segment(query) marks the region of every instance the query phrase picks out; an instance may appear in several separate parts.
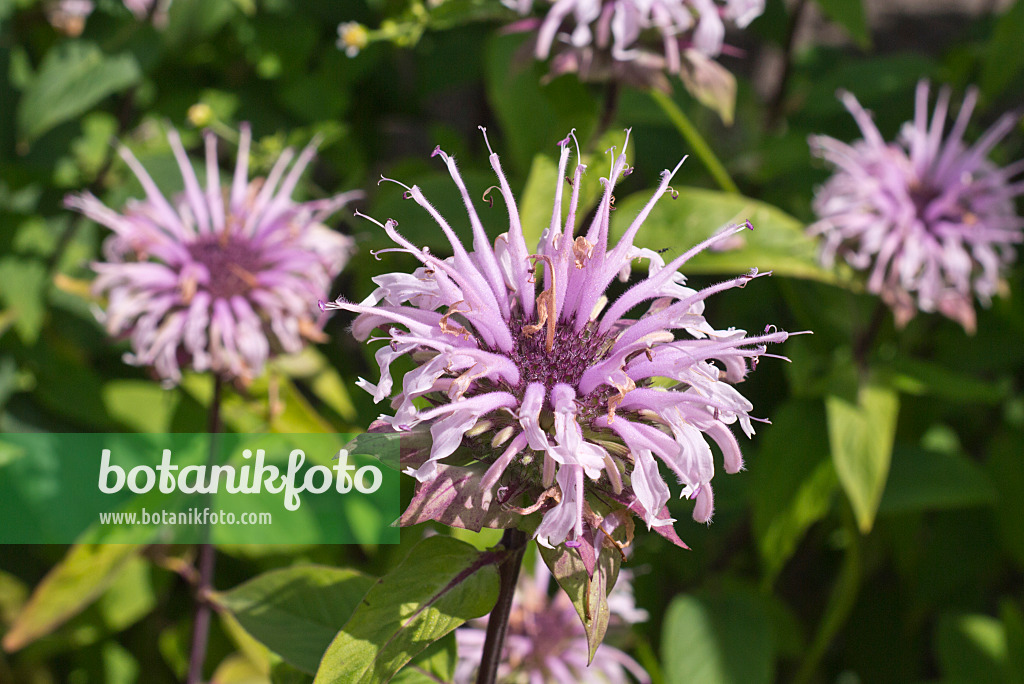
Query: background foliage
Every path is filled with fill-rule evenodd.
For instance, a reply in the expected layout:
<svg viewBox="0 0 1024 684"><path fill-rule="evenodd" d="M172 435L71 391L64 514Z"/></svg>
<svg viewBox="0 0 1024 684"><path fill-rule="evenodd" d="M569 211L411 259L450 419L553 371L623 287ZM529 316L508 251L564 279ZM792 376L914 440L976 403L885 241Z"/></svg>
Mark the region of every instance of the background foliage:
<svg viewBox="0 0 1024 684"><path fill-rule="evenodd" d="M1022 101L1024 59L1018 43L1024 0L999 13L899 16L873 26L859 1L769 2L766 13L735 39L746 55L723 60L739 79L735 123L729 128L676 85L673 97L725 165L743 194L720 192L703 166L691 157L674 182L680 199L661 203L639 237L650 248L684 249L728 221L750 219L756 228L742 249L701 255L688 270L698 285L756 266L776 273L753 288L714 297L707 318L755 331L770 323L816 334L792 339L783 347L792 364L765 362L742 390L770 421L745 448L747 472L716 479L718 512L708 528L691 523L685 502L672 509L688 553L653 535L639 534L631 560L638 603L652 615L623 642L659 682L1024 682L1024 344L1023 269L1012 272L1008 293L982 312L973 338L947 319L921 315L899 332L886 311L869 350L855 352L878 306L849 273L822 270L802 229L811 218L809 198L828 172L809 157L808 133L857 138L854 124L833 95L840 86L855 93L890 139L910 116L918 78L982 87L973 133ZM519 194L528 232L544 224L555 171L554 144L573 126L592 153L620 143L622 127L633 127L635 173L623 185L613 226L621 231L664 169L690 151L662 109L645 93L624 89L610 132L594 141L604 91L565 75L541 86L544 66L521 58L524 36L498 32L509 12L483 0L449 0L424 6L416 0L174 0L166 28L135 19L118 1L99 0L81 35L71 38L50 27L41 1L0 0L0 430L19 431L202 431L210 395L208 378L193 377L166 392L142 370L126 366L93 317L88 282L104 231L62 208L63 194L88 188L116 207L142 190L113 152L112 137L130 147L168 193L182 184L161 128L175 125L194 148L206 124L229 138L241 120L253 123L256 165L265 171L282 148L321 135L320 156L300 191L307 197L365 187L364 212L397 219L411 241L444 250L443 234L379 175L418 184L450 218L462 215L445 169L428 158L436 143L457 156L472 193L493 184L477 125L486 125ZM0 682L174 682L184 676L192 614L192 548L105 546L0 548ZM377 575L416 571L453 576L497 535L451 533L424 541L420 526L405 530L400 547L222 547L216 580L218 608L207 671L219 682L308 682L328 646ZM225 405L224 418L233 431L362 431L378 414L368 395L350 391L357 376L374 377L371 354L348 337L341 316L329 323L330 342L274 365L269 374ZM370 222L344 219L340 228L356 237L360 251L334 287L357 300L371 291L370 276L403 266L396 255L371 256L388 241ZM436 632L489 610L494 579L486 568L429 623ZM437 681L451 674L455 644L447 636L393 681ZM351 19L390 33L351 59L335 47L337 23ZM1024 157L1024 130L1018 128L993 155L1001 164ZM793 40L793 29L815 19L827 41ZM374 640L391 627L363 615L363 634ZM400 633L386 659L397 667L408 659ZM418 559L444 552L451 562L424 570ZM275 384L285 411L268 404L268 384ZM335 641L331 651L360 647Z"/></svg>

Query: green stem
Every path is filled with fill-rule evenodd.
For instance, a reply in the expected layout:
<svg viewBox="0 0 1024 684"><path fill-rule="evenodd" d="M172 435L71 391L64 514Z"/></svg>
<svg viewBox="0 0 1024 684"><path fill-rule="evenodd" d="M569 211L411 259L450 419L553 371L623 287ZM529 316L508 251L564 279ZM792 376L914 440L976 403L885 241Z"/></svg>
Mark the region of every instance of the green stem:
<svg viewBox="0 0 1024 684"><path fill-rule="evenodd" d="M670 96L660 90L652 89L650 93L652 98L660 107L686 141L720 187L728 193L739 194L738 188L707 143L690 120Z"/></svg>
<svg viewBox="0 0 1024 684"><path fill-rule="evenodd" d="M859 533L851 511L844 505L843 516L843 527L846 535L847 543L844 562L813 642L791 684L808 684L812 679L819 664L827 649L846 621L855 603L861 581L862 563Z"/></svg>

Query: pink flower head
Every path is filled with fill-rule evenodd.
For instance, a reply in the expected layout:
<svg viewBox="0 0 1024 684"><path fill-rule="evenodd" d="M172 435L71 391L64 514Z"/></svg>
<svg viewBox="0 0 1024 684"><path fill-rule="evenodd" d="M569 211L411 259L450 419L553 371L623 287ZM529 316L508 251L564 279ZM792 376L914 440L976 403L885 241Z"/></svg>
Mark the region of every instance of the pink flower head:
<svg viewBox="0 0 1024 684"><path fill-rule="evenodd" d="M527 682L531 684L624 684L634 681L647 684L650 678L640 665L624 652L606 644L599 646L589 664L589 647L585 630L568 595L561 590L549 597L548 590L551 574L539 556L532 577L521 576L515 594L497 680L501 682ZM488 618L484 617L456 630L458 657L454 680L456 684L472 684L480 665ZM614 588L608 597L611 627L624 627L647 620L647 613L635 605L628 571L622 571Z"/></svg>
<svg viewBox="0 0 1024 684"><path fill-rule="evenodd" d="M308 146L289 169L295 151L286 149L265 179L248 179L251 130L243 123L234 180L228 188L221 188L215 135L205 133L206 183L202 188L176 130L166 133L184 179L184 192L170 203L135 156L123 146L119 153L139 179L147 198L129 201L122 213L115 212L90 193L67 196L65 204L114 231L104 244L104 260L92 265L98 275L92 289L108 301L100 317L111 335L130 339L132 351L124 360L133 365L152 366L158 376L172 385L180 380L182 367L246 381L260 374L271 354L300 351L306 340L322 337L315 301L324 296L352 250L352 240L321 223L359 193L342 194L327 199L298 203L290 198L303 172L315 154L315 143Z"/></svg>
<svg viewBox="0 0 1024 684"><path fill-rule="evenodd" d="M546 16L539 24L535 54L541 61L555 54L552 71L557 74L574 70L587 80L616 77L653 85L661 71L683 75L686 79L721 80L724 75L708 65L723 51L726 20L744 28L764 11L764 0L553 0ZM524 14L531 9L533 0L506 0L506 5ZM648 46L659 43L661 48L653 50Z"/></svg>
<svg viewBox="0 0 1024 684"><path fill-rule="evenodd" d="M964 142L964 134L978 97L977 89L970 89L947 136L943 138L950 98L949 88L942 88L929 123L928 111L929 84L922 80L917 87L914 121L905 123L896 143L886 143L871 118L850 92L839 93L865 137L850 145L826 136L812 136L810 142L813 153L835 166L836 172L817 192L813 206L820 219L808 229L823 238L821 259L830 266L838 255L856 269L867 272L867 290L878 295L893 309L897 324L902 327L919 311L937 311L958 322L970 333L977 327L973 302L975 295L986 307L1002 285L1002 274L1015 257L1014 244L1021 242L1024 221L1016 212L1013 199L1024 192L1024 182L1010 182L1024 170L1024 159L1001 169L988 160L988 154L1013 128L1018 115L1005 114L971 147Z"/></svg>
<svg viewBox="0 0 1024 684"><path fill-rule="evenodd" d="M533 252L526 246L516 202L496 154L489 156L508 215L508 229L491 243L453 158L437 148L464 201L473 236L470 250L415 185L404 194L426 210L451 242L453 255L445 259L409 242L390 219L382 227L402 251L415 256L423 265L411 273L391 273L373 278L378 288L361 304L340 300L324 307L355 312L353 334L362 341L380 329L379 382L359 381L378 403L390 397L394 415L384 415L375 427L405 433L420 447L406 451L406 472L419 480L417 494L402 523L431 519L465 526L472 513L491 511L492 517L475 525L517 526L519 514L543 513L534 535L542 545L600 548L609 519L628 508L678 544L666 507L670 494L658 464L675 474L684 495L696 500L694 519L708 521L713 511L711 484L714 468L708 437L722 448L727 473L742 468L741 452L730 426L737 423L751 435L750 403L734 388L770 344L784 341L788 334L772 328L749 338L743 330L713 328L703 317L704 300L712 294L746 284L760 274L754 271L698 291L688 288L677 268L709 245L748 227L742 226L717 235L666 263L657 252L634 246L633 239L676 171L664 171L657 191L614 247L609 245L609 221L617 179L629 173L625 153L615 156L594 218L585 232L576 233L579 191L585 166L578 162L571 183L567 217L563 224L564 182L555 187L551 222ZM628 279L634 259L648 260L648 274L609 305L608 288L615 278ZM395 385L390 364L404 355L417 366ZM571 139L561 141L558 179L566 177ZM626 316L640 306L647 309L639 319Z"/></svg>

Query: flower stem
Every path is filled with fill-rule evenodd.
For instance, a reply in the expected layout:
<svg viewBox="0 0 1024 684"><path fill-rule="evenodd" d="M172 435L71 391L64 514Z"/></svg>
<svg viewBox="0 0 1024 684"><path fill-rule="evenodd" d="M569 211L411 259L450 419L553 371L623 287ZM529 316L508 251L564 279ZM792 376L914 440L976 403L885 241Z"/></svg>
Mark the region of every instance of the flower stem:
<svg viewBox="0 0 1024 684"><path fill-rule="evenodd" d="M843 526L846 538L845 558L825 612L816 634L814 640L791 684L808 684L813 678L816 670L826 650L849 616L853 608L860 585L862 566L860 543L860 534L854 521L852 512L844 506L843 517Z"/></svg>
<svg viewBox="0 0 1024 684"><path fill-rule="evenodd" d="M498 667L500 663L515 591L523 557L526 551L528 538L524 532L514 528L505 529L501 542L508 554L499 566L500 587L497 603L489 615L481 662L476 684L495 684Z"/></svg>
<svg viewBox="0 0 1024 684"><path fill-rule="evenodd" d="M660 107L686 141L692 148L694 153L701 161L721 189L729 193L739 194L739 189L731 178L723 165L718 159L707 143L690 120L670 96L653 88L650 92L652 98Z"/></svg>
<svg viewBox="0 0 1024 684"><path fill-rule="evenodd" d="M196 602L197 606L193 629L187 684L199 684L202 680L202 671L205 660L211 619L211 605L208 597L213 588L213 577L215 565L215 547L209 542L210 528L206 526L203 532L204 541L199 548L199 578L196 590ZM220 413L223 387L223 381L220 375L214 374L214 389L209 411L208 428L210 443L208 465L213 465L217 449L218 435L221 431Z"/></svg>
<svg viewBox="0 0 1024 684"><path fill-rule="evenodd" d="M853 343L852 356L863 374L868 370L870 353L885 318L887 307L880 299L876 304L867 327L856 336Z"/></svg>
<svg viewBox="0 0 1024 684"><path fill-rule="evenodd" d="M618 107L620 92L620 85L615 81L609 81L605 88L601 114L596 127L586 147L585 153L592 153L602 137L609 128L615 117Z"/></svg>

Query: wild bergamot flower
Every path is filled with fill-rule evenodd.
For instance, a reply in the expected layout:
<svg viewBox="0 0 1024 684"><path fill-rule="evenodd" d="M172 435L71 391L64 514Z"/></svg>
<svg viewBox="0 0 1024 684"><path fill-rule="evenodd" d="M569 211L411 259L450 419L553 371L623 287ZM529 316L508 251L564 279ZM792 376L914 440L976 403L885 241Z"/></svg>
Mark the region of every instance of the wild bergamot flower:
<svg viewBox="0 0 1024 684"><path fill-rule="evenodd" d="M645 670L625 652L604 643L598 647L591 662L586 632L568 595L560 590L550 597L548 591L552 574L538 556L532 576L520 576L514 599L497 678L499 682L578 684L626 684L633 681L648 684L651 680ZM457 684L470 684L475 681L482 654L488 618L484 617L455 630L458 654L454 680ZM613 628L627 628L648 618L646 611L636 608L628 571L623 570L608 598L610 623Z"/></svg>
<svg viewBox="0 0 1024 684"><path fill-rule="evenodd" d="M129 364L153 367L160 379L176 384L184 367L245 381L259 375L269 357L278 352L298 352L308 340L322 337L316 304L327 292L352 251L352 240L321 223L359 193L349 193L307 202L295 202L291 195L316 150L312 143L296 159L293 149L282 153L266 179L248 177L251 130L243 124L234 176L230 187L221 188L215 135L205 134L206 184L201 186L176 130L167 134L184 181L184 192L171 203L132 153L123 146L119 152L144 187L146 199L129 201L120 214L89 193L67 196L65 204L114 231L104 244L104 260L94 264L94 292L107 300L101 319L112 336L129 339L133 351L125 357Z"/></svg>
<svg viewBox="0 0 1024 684"><path fill-rule="evenodd" d="M722 78L710 61L723 51L726 21L730 21L740 28L744 28L764 11L764 0L552 0L546 15L539 24L535 52L537 59L543 60L554 54L552 73L577 72L586 80L620 79L647 85L658 85L658 74L663 71L693 79ZM532 8L533 0L504 0L506 5L525 14ZM661 49L651 49L658 42Z"/></svg>
<svg viewBox="0 0 1024 684"><path fill-rule="evenodd" d="M433 154L443 160L464 201L473 238L470 250L417 186L405 187L405 195L427 211L451 242L453 255L444 259L406 240L392 219L381 226L403 251L423 264L412 273L391 273L373 278L378 288L361 304L340 299L323 307L358 313L351 330L356 338L387 342L375 354L381 373L379 382L359 381L378 403L390 397L394 415L384 415L375 427L430 438L427 448L406 450L406 471L420 481L414 518L450 519L446 506L495 510L520 515L543 513L534 535L542 545L599 545L614 526L632 530L628 509L677 543L666 508L670 492L659 470L658 460L678 477L684 495L696 500L694 519L708 521L713 511L711 480L715 470L708 437L722 450L727 473L742 468L740 448L730 426L737 423L747 435L752 434L751 405L735 388L771 343L784 341L788 334L769 327L763 334L750 336L740 329L715 330L703 317L704 301L711 294L746 285L760 274L754 271L698 291L686 287L678 268L705 247L747 228L743 225L717 234L666 263L657 252L633 246L634 237L659 198L668 190L674 171L664 171L657 191L614 248L609 245L609 220L616 181L629 172L625 154L616 155L595 215L585 233L575 229L584 164L576 164L566 220L562 223L565 182L556 184L551 222L533 252L527 248L516 202L496 153L488 156L508 212L508 230L491 243L454 159L438 147ZM634 259L647 259L649 274L609 304L608 286L618 277L628 278ZM415 364L396 389L390 365L404 355ZM469 464L480 474L475 479L451 478L449 465ZM561 141L558 179L565 177L570 151L570 138ZM444 492L428 490L435 478L445 479ZM647 311L637 319L626 315L642 305Z"/></svg>
<svg viewBox="0 0 1024 684"><path fill-rule="evenodd" d="M977 90L970 89L948 134L944 131L951 94L948 88L941 89L930 122L928 114L929 86L924 80L917 86L914 121L905 123L896 142L886 143L870 116L851 93L839 93L865 137L849 145L828 136L811 136L811 150L836 168L834 175L818 190L813 205L819 219L809 230L822 238L821 258L829 266L838 255L854 268L867 272L867 290L878 295L892 308L897 325L903 326L919 311L938 312L960 323L970 333L977 327L973 301L976 296L986 307L1003 285L1002 274L1015 257L1014 245L1024 238L1024 220L1017 214L1014 198L1024 193L1024 183L1010 181L1024 171L1024 159L1001 169L988 159L989 152L1013 129L1018 116L1006 113L970 147L963 139L977 99Z"/></svg>

